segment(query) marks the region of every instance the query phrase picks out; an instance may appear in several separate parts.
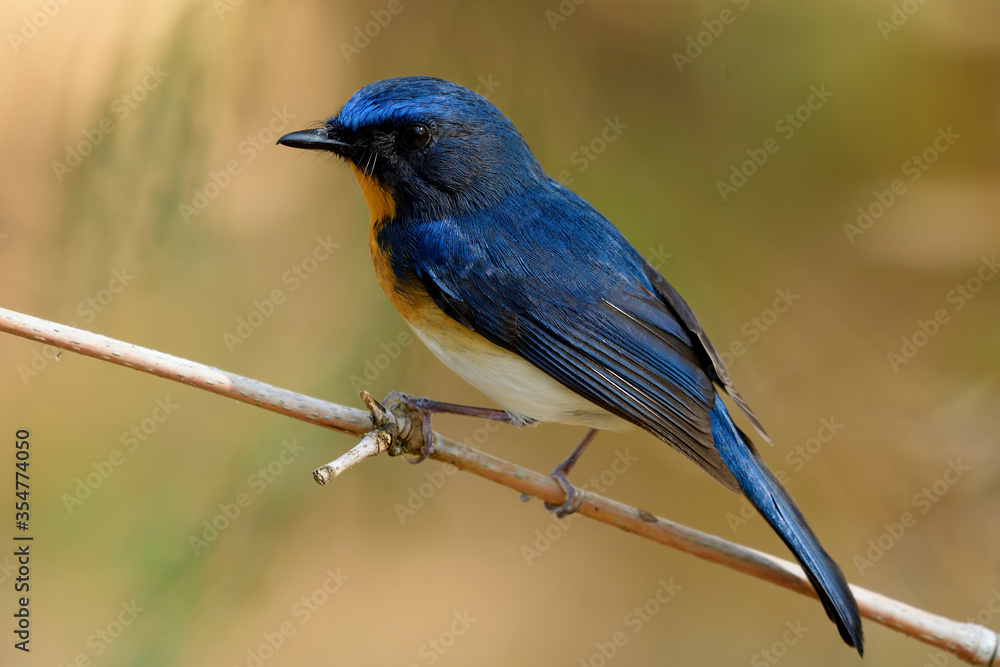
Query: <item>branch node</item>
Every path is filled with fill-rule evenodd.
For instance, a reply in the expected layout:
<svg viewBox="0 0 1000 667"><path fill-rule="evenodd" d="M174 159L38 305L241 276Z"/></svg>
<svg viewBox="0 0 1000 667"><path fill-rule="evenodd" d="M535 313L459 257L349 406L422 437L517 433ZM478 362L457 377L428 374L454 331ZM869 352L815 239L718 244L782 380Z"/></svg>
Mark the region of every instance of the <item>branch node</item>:
<svg viewBox="0 0 1000 667"><path fill-rule="evenodd" d="M372 428L367 432L359 443L335 460L313 471L313 478L319 485L324 485L363 460L377 455L385 451L392 453L393 448L397 448L399 426L397 416L385 409L368 391L361 391L360 396L370 413Z"/></svg>
<svg viewBox="0 0 1000 667"><path fill-rule="evenodd" d="M351 467L370 457L386 452L392 457L407 453L420 452L423 443L421 415L401 401L393 401L388 409L379 402L368 391L361 391L360 396L370 413L372 427L357 445L330 463L314 470L313 477L318 484L325 485Z"/></svg>
<svg viewBox="0 0 1000 667"><path fill-rule="evenodd" d="M386 410L369 392L362 390L359 395L371 414L372 426L377 427L386 420L388 413Z"/></svg>

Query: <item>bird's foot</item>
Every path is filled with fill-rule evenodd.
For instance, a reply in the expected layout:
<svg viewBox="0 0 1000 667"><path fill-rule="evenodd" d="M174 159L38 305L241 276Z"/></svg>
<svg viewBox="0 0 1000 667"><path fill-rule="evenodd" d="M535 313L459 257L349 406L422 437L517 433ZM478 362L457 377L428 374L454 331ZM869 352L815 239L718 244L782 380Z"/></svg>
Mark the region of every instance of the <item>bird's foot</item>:
<svg viewBox="0 0 1000 667"><path fill-rule="evenodd" d="M597 433L597 429L590 429L568 458L558 465L549 476L560 486L565 496L564 502L560 504L546 502L545 506L547 510L562 518L577 511L584 500L584 492L572 486L568 479L568 474ZM534 497L527 494L521 494L522 501L527 501Z"/></svg>
<svg viewBox="0 0 1000 667"><path fill-rule="evenodd" d="M413 459L403 459L410 463L415 464L423 461L434 453L434 435L432 427L432 416L434 412L432 402L424 398L415 397L397 392L390 392L383 402L389 408L396 405L401 405L417 415L421 434L419 452Z"/></svg>
<svg viewBox="0 0 1000 667"><path fill-rule="evenodd" d="M434 453L434 435L431 423L433 415L439 413L453 414L476 417L506 422L520 427L533 421L509 413L504 410L467 406L443 402L421 397L417 397L398 392L393 392L388 395L383 403L388 404L400 404L419 415L422 431L422 441L418 455L413 459L406 459L410 463L420 463Z"/></svg>
<svg viewBox="0 0 1000 667"><path fill-rule="evenodd" d="M569 481L567 475L558 467L550 474L550 478L557 482L565 494L565 499L563 503L559 504L546 502L544 505L547 510L560 518L567 516L576 512L582 504L584 497L584 492L573 487Z"/></svg>

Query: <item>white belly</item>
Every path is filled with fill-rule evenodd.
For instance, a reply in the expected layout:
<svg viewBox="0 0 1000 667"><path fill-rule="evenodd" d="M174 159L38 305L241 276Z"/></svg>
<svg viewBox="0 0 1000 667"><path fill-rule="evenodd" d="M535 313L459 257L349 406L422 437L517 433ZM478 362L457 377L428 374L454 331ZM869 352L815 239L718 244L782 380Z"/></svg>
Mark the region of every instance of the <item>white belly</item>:
<svg viewBox="0 0 1000 667"><path fill-rule="evenodd" d="M631 427L629 423L586 400L520 357L491 343L457 323L451 326L422 329L418 320L410 323L416 334L433 353L461 377L495 401L508 413L541 422L555 422L601 429L620 430Z"/></svg>

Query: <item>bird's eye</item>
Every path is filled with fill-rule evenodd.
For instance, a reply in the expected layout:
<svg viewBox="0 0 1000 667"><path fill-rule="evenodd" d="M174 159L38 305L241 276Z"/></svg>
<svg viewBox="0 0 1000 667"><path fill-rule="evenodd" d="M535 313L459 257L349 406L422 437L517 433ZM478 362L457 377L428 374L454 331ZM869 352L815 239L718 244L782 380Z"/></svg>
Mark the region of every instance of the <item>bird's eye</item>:
<svg viewBox="0 0 1000 667"><path fill-rule="evenodd" d="M431 138L431 134L430 130L426 125L419 123L414 123L403 126L399 131L398 136L400 144L405 148L409 150L418 150L424 148L429 142Z"/></svg>

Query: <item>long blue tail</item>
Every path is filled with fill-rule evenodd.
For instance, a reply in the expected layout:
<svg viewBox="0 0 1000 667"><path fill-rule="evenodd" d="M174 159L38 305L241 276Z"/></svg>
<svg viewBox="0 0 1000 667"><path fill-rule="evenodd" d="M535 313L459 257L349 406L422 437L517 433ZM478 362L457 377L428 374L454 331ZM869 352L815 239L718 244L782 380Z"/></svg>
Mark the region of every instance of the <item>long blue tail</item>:
<svg viewBox="0 0 1000 667"><path fill-rule="evenodd" d="M764 464L746 438L734 424L721 399L716 395L715 406L709 415L715 444L726 466L732 471L744 493L797 558L817 593L829 617L837 626L844 641L855 648L863 656L863 635L858 606L840 568L824 550L787 491Z"/></svg>

